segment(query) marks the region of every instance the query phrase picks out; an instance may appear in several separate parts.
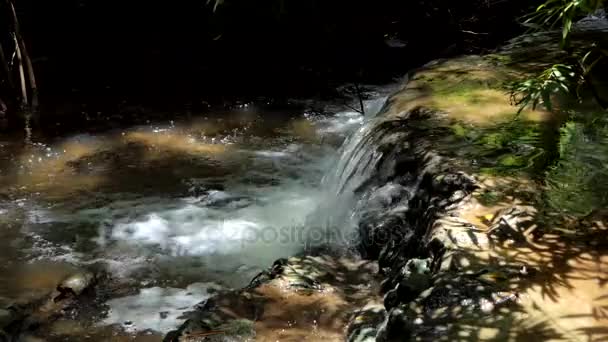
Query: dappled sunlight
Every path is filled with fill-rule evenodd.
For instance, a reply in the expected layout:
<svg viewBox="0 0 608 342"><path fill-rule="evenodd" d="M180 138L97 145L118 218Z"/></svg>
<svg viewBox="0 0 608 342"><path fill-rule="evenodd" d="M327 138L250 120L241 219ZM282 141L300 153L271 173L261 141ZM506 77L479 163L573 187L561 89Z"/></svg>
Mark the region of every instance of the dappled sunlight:
<svg viewBox="0 0 608 342"><path fill-rule="evenodd" d="M540 184L522 175L518 177L511 176L489 175L478 175L478 188L474 190L472 194L473 200L469 202L463 210L462 217L472 220L470 222L488 227L491 223L495 216L500 210L511 206L524 205L538 205L538 194L542 188Z"/></svg>
<svg viewBox="0 0 608 342"><path fill-rule="evenodd" d="M26 189L31 192L41 192L50 197L60 197L67 196L81 190L86 191L94 188L104 182L105 175L77 172L70 166L71 162L87 157L113 147L111 142L84 138L80 139L76 137L64 141L57 144L44 147L33 146L24 148L15 162L19 169L14 171L15 179L12 185L18 188Z"/></svg>
<svg viewBox="0 0 608 342"><path fill-rule="evenodd" d="M167 152L188 154L192 155L201 156L221 157L227 151L229 147L223 144L206 143L202 143L189 136L181 134L176 134L172 132L162 132L158 133L149 131L141 131L139 132L129 132L124 135L124 139L126 143L136 143L141 144L146 147L144 159L149 160L159 159L165 157Z"/></svg>
<svg viewBox="0 0 608 342"><path fill-rule="evenodd" d="M246 320L253 321L256 341L343 341L344 333L354 311L366 306L381 305L382 300L378 293L379 280L375 263L345 256L335 256L322 254L317 256L293 257L273 267L274 277L254 288L222 294L214 298L208 310L203 310L201 320L208 323L207 328L222 331L222 326L209 326L210 322L219 318L219 323L234 320ZM205 330L195 331L184 334L185 339L204 336Z"/></svg>
<svg viewBox="0 0 608 342"><path fill-rule="evenodd" d="M462 317L456 324L453 331L458 337L451 340L466 341L489 340L520 341L536 341L540 336L552 340L585 341L598 341L608 337L608 256L605 222L605 217L594 218L578 227L579 231L574 235L561 233L569 230L556 227L547 227L538 220L534 207L513 206L496 210L477 203L468 207L468 216L476 217L477 221L466 220L466 224L461 228L444 224L449 231L468 230L468 234L462 234L450 259L453 269L474 275L483 283L487 283L497 290L513 293L517 298L516 305L503 312L499 311L491 317L479 317L470 322ZM479 243L481 235L488 234L489 240ZM465 237L480 234L477 238L467 241Z"/></svg>
<svg viewBox="0 0 608 342"><path fill-rule="evenodd" d="M430 107L438 109L447 114L449 118L464 122L482 126L494 125L500 122L505 122L518 117L517 110L518 109L509 102L508 94L503 90L489 89L474 89L461 93L457 93L434 96ZM546 121L549 114L540 110L524 110L519 117L530 121Z"/></svg>
<svg viewBox="0 0 608 342"><path fill-rule="evenodd" d="M542 250L516 249L502 252L506 261L526 265L531 269L538 269L538 275L533 278L530 283L525 281L520 285L528 287L520 296L522 305L525 311L527 319L539 320L543 319L551 322L549 326L565 335L579 341L589 340L593 341L608 338L608 318L607 314L608 302L608 251L590 251L582 246L578 247L567 246L566 243L545 244L541 242Z"/></svg>
<svg viewBox="0 0 608 342"><path fill-rule="evenodd" d="M0 23L0 43L13 42L0 49L0 129L10 134L0 140L0 342L75 341L203 342L270 341L386 342L407 341L470 342L608 341L608 147L605 46L608 26L605 0L551 0L536 9L558 19L549 29L526 5L513 0L387 2L380 4L272 0L265 4L217 0L126 6L80 1L62 5L5 0L9 23ZM583 39L578 14L605 24ZM106 18L117 30L99 32L99 22L92 17ZM504 41L522 30L521 25L540 32Z"/></svg>
<svg viewBox="0 0 608 342"><path fill-rule="evenodd" d="M515 77L514 72L507 67L495 65L490 58L486 58L475 56L466 56L460 58L442 61L428 65L416 72L413 77L401 91L391 97L393 105L390 109L389 115L399 115L418 107L422 107L439 110L445 114L447 120L454 120L483 127L491 126L517 118L533 122L543 122L551 119L552 114L539 108L535 110L527 109L518 114L518 108L512 104L508 91L502 85Z"/></svg>
<svg viewBox="0 0 608 342"><path fill-rule="evenodd" d="M14 148L13 153L17 156L11 169L7 170L5 179L16 190L36 193L50 200L61 200L77 194L122 185L118 184L120 179L141 177L146 174L166 174L172 179L187 174L226 173L215 165L211 168L199 168L200 164L210 164L235 156L227 153L233 151L229 141L221 140L231 136L217 135L225 132L226 126L208 121L197 121L188 130L177 128L164 129L136 128L122 132L112 132L96 135L79 135L63 139L59 142ZM179 161L183 167L169 169L171 164ZM190 132L196 132L197 138Z"/></svg>
<svg viewBox="0 0 608 342"><path fill-rule="evenodd" d="M374 264L365 261L323 256L318 257L296 258L291 259L280 277L256 289L255 293L260 295L268 301L264 307L263 314L256 322L256 341L300 341L312 338L321 341L343 341L345 328L353 311L364 306L375 299L376 303L382 302L378 292L378 279L374 279ZM291 289L300 279L309 279L318 282L319 290L309 290L305 288L295 291Z"/></svg>

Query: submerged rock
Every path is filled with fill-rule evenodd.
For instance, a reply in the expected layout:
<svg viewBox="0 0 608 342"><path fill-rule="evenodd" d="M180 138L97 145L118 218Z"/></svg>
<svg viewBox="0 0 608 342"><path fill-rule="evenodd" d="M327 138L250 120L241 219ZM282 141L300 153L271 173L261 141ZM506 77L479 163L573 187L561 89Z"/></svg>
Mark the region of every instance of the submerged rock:
<svg viewBox="0 0 608 342"><path fill-rule="evenodd" d="M58 284L57 289L60 293L60 297L64 298L70 294L74 296L78 296L84 291L92 286L96 279L95 275L92 272L84 271L71 275L63 280Z"/></svg>
<svg viewBox="0 0 608 342"><path fill-rule="evenodd" d="M59 283L56 289L44 295L29 302L14 304L4 309L0 309L0 337L4 337L6 341L40 340L38 336L47 336L54 322L66 317L72 317L83 308L94 308L95 296L84 296L83 294L94 287L97 279L94 273L84 270L73 274Z"/></svg>

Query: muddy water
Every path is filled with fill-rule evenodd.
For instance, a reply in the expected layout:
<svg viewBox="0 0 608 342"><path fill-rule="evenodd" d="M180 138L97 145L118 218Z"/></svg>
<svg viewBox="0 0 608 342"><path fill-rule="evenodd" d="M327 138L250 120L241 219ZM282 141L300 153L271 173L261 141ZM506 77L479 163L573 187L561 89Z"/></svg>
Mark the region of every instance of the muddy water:
<svg viewBox="0 0 608 342"><path fill-rule="evenodd" d="M120 331L130 334L161 334L179 326L181 314L222 288L243 287L256 274L274 261L327 241L326 236L316 230L324 224L315 220L330 195L320 181L335 162L340 141L363 121L363 116L353 110L322 115L298 110L273 112L246 105L238 109L222 111L206 117L126 128L100 134L81 134L49 139L37 138L31 146L6 138L0 144L0 300L4 303L25 302L49 292L59 280L80 267L102 269L109 273L114 285L108 292L103 311L91 322L58 322L59 336L74 334L82 338L82 324L88 324L87 335L95 341L95 331ZM368 113L379 110L383 101L376 99L367 103ZM348 247L348 241L330 241L338 246Z"/></svg>

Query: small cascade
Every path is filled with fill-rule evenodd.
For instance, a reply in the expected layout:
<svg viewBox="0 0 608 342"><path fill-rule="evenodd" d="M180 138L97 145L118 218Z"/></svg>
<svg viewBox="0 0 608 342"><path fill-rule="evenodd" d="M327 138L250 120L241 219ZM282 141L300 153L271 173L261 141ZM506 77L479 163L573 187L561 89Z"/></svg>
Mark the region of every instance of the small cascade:
<svg viewBox="0 0 608 342"><path fill-rule="evenodd" d="M365 206L366 197L360 192L369 182L373 178L384 168L381 164L388 157L385 151L380 147L393 140L399 139L402 135L398 125L394 125L392 120L378 116L385 106L388 97L384 96L364 102L367 109L365 120L360 128L352 132L350 136L345 140L339 151L339 155L333 168L329 168L322 180L322 186L328 194L319 208L309 220L309 224L322 226L341 237L340 242L348 245L359 244L358 227L360 218L365 210L358 210Z"/></svg>
<svg viewBox="0 0 608 342"><path fill-rule="evenodd" d="M372 118L379 114L381 112L382 112L387 102L388 98L388 96L381 96L381 97L366 101L364 101L364 105L365 115L368 118Z"/></svg>
<svg viewBox="0 0 608 342"><path fill-rule="evenodd" d="M340 156L336 164L336 167L329 170L323 178L322 183L326 189L331 189L335 195L339 195L345 192L347 184L351 184L350 189L354 191L361 182L356 182L364 180L369 173L382 156L382 154L374 149L374 142L382 138L387 132L383 125L378 124L384 119L375 118L385 107L389 96L381 96L370 100L364 101L365 115L365 119L361 127L353 132L344 142L339 151Z"/></svg>
<svg viewBox="0 0 608 342"><path fill-rule="evenodd" d="M335 169L326 175L323 180L323 184L334 191L337 196L348 190L353 191L371 174L375 165L382 158L382 152L378 151L374 148L374 142L383 138L388 131L383 125L379 125L377 119L372 119L367 122L347 139L341 149L341 156L338 161Z"/></svg>

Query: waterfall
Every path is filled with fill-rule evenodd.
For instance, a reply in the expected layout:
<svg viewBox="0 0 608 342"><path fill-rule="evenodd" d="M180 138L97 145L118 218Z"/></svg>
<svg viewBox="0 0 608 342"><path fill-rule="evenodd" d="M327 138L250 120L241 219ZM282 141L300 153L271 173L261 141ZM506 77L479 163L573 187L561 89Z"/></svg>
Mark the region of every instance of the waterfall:
<svg viewBox="0 0 608 342"><path fill-rule="evenodd" d="M358 192L377 172L379 165L385 154L379 147L385 140L393 135L394 126L390 123L393 121L377 115L385 108L388 97L383 96L371 100L365 101L366 117L361 126L350 134L343 143L338 152L339 156L334 164L325 174L322 180L322 186L326 192L326 198L315 213L309 217L308 224L314 226L321 226L333 233L338 233L341 238L339 242L348 244L360 239L356 236L359 217L357 208L361 207L361 196Z"/></svg>
<svg viewBox="0 0 608 342"><path fill-rule="evenodd" d="M364 100L364 104L365 116L368 118L372 118L376 116L378 114L383 111L388 99L388 96L382 96L371 100L365 101Z"/></svg>
<svg viewBox="0 0 608 342"><path fill-rule="evenodd" d="M378 123L382 120L373 118L369 120L359 129L352 134L344 143L340 151L340 156L335 168L324 176L323 183L327 188L332 190L337 196L347 191L353 191L359 187L372 173L375 165L382 158L382 152L378 151L374 148L374 142L380 139L387 133L387 129Z"/></svg>
<svg viewBox="0 0 608 342"><path fill-rule="evenodd" d="M373 148L374 142L382 138L385 134L387 130L381 128L382 118L375 117L384 110L389 96L380 96L370 100L364 101L365 117L361 127L353 132L344 142L339 150L339 158L334 168L330 169L323 178L322 183L326 189L331 189L334 195L338 196L346 191L346 187L353 191L363 182L370 173L374 166L381 158L383 154Z"/></svg>

